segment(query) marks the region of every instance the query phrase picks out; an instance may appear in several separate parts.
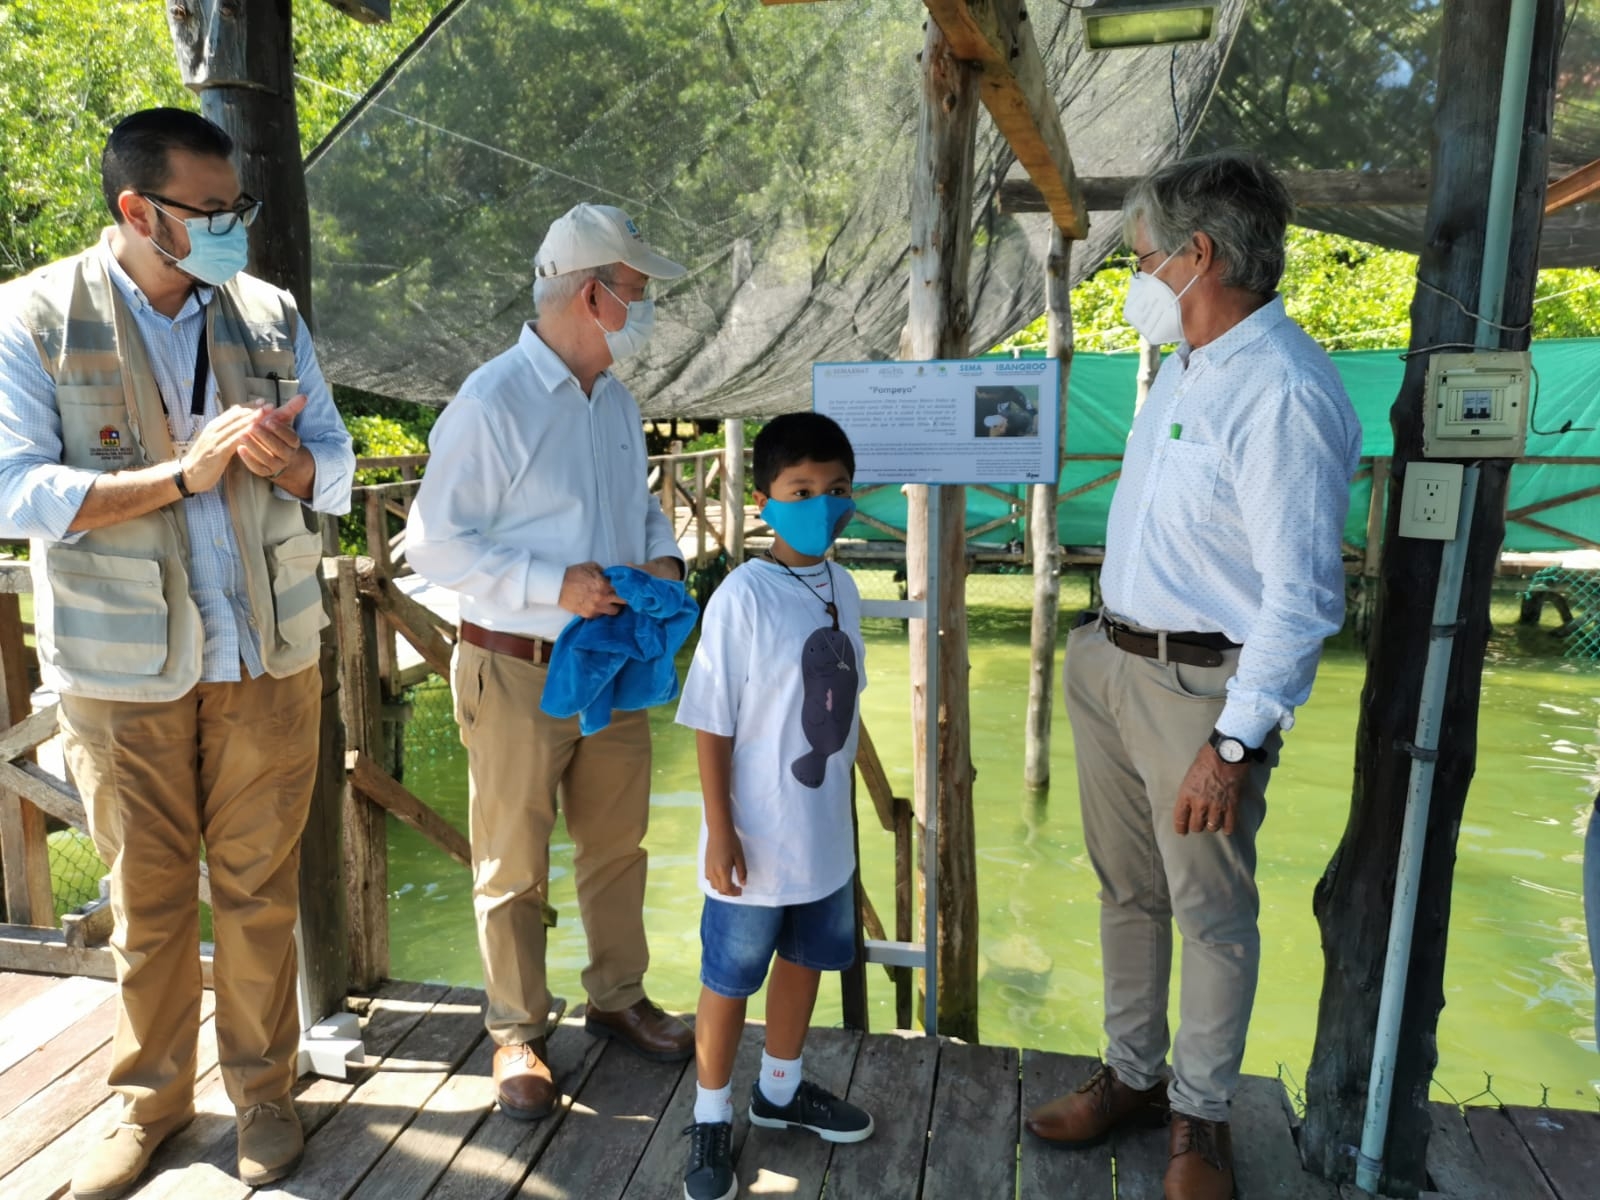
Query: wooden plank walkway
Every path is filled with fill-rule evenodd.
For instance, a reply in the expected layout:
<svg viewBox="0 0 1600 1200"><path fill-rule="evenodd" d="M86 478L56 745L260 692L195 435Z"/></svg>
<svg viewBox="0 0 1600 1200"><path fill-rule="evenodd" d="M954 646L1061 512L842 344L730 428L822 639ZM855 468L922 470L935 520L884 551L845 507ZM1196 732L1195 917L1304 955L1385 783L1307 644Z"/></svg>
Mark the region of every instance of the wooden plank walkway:
<svg viewBox="0 0 1600 1200"><path fill-rule="evenodd" d="M392 982L371 998L352 1000L363 1021L369 1061L350 1081L302 1080L296 1102L309 1136L305 1160L294 1176L256 1196L281 1200L673 1200L680 1195L695 1083L693 1067L646 1064L612 1043L593 1040L570 1018L549 1039L553 1068L565 1095L555 1115L534 1124L511 1121L494 1111L481 991ZM834 1147L813 1138L751 1128L740 1114L733 1140L742 1195L843 1200L1160 1200L1166 1132L1143 1130L1091 1150L1067 1151L1033 1140L1019 1125L1028 1108L1080 1082L1094 1062L1078 1056L931 1040L905 1033L873 1035L819 1028L806 1044L807 1074L873 1112L878 1130L866 1144ZM115 1121L119 1107L102 1082L114 1023L111 983L0 973L0 1195L9 1200L49 1200L64 1195L74 1163ZM1528 1108L1459 1110L1439 1104L1428 1154L1434 1197L1456 1200L1574 1200L1592 1196L1600 1170L1600 1113ZM204 1006L196 1121L162 1148L137 1196L144 1200L243 1200L253 1194L234 1178L235 1124L218 1072L209 992ZM1239 1200L1355 1200L1354 1189L1339 1190L1300 1171L1288 1098L1277 1080L1247 1078L1233 1106ZM751 1025L738 1051L736 1096L744 1093L760 1059L761 1028Z"/></svg>

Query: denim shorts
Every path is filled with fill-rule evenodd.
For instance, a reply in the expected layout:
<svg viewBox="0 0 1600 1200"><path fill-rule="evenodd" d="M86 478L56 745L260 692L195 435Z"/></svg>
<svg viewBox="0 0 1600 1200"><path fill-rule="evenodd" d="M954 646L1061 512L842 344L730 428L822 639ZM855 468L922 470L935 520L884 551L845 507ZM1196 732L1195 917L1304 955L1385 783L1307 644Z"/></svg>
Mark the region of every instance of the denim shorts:
<svg viewBox="0 0 1600 1200"><path fill-rule="evenodd" d="M853 880L830 895L805 904L775 907L729 903L709 896L705 898L701 922L702 954L701 982L713 992L731 999L753 995L763 984L774 952L796 965L819 971L841 971L855 962Z"/></svg>

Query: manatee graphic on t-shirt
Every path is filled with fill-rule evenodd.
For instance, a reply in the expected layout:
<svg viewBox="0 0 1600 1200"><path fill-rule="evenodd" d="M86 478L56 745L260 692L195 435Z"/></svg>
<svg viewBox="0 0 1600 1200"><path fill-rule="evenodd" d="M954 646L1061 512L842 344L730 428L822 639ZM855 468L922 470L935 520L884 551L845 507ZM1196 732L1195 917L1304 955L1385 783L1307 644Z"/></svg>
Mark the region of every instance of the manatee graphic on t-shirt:
<svg viewBox="0 0 1600 1200"><path fill-rule="evenodd" d="M817 628L807 639L803 648L801 670L803 686L801 725L811 749L791 764L791 772L802 785L813 789L820 788L825 778L827 759L845 746L853 726L859 687L858 663L854 646L845 632L831 628Z"/></svg>

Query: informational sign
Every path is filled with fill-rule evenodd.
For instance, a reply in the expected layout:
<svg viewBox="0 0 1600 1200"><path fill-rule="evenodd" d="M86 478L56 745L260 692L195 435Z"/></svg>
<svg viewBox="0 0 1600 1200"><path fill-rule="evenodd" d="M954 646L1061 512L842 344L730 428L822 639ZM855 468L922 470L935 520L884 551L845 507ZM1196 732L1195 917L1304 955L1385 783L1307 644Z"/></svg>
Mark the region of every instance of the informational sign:
<svg viewBox="0 0 1600 1200"><path fill-rule="evenodd" d="M987 483L1037 483L1055 480L1058 471L1059 363L1053 359L996 359L917 362L820 363L813 366L813 408L837 421L850 437L856 457L856 484L897 483L940 484Z"/></svg>

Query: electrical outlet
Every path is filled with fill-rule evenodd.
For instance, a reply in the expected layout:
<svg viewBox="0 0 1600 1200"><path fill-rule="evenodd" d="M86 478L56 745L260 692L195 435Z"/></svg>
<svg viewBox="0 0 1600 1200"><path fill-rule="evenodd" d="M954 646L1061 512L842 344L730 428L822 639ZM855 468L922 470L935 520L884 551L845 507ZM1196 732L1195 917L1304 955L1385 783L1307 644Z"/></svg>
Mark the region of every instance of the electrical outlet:
<svg viewBox="0 0 1600 1200"><path fill-rule="evenodd" d="M1407 465L1402 497L1399 534L1406 537L1448 541L1455 538L1460 502L1463 468L1459 463L1414 461Z"/></svg>

